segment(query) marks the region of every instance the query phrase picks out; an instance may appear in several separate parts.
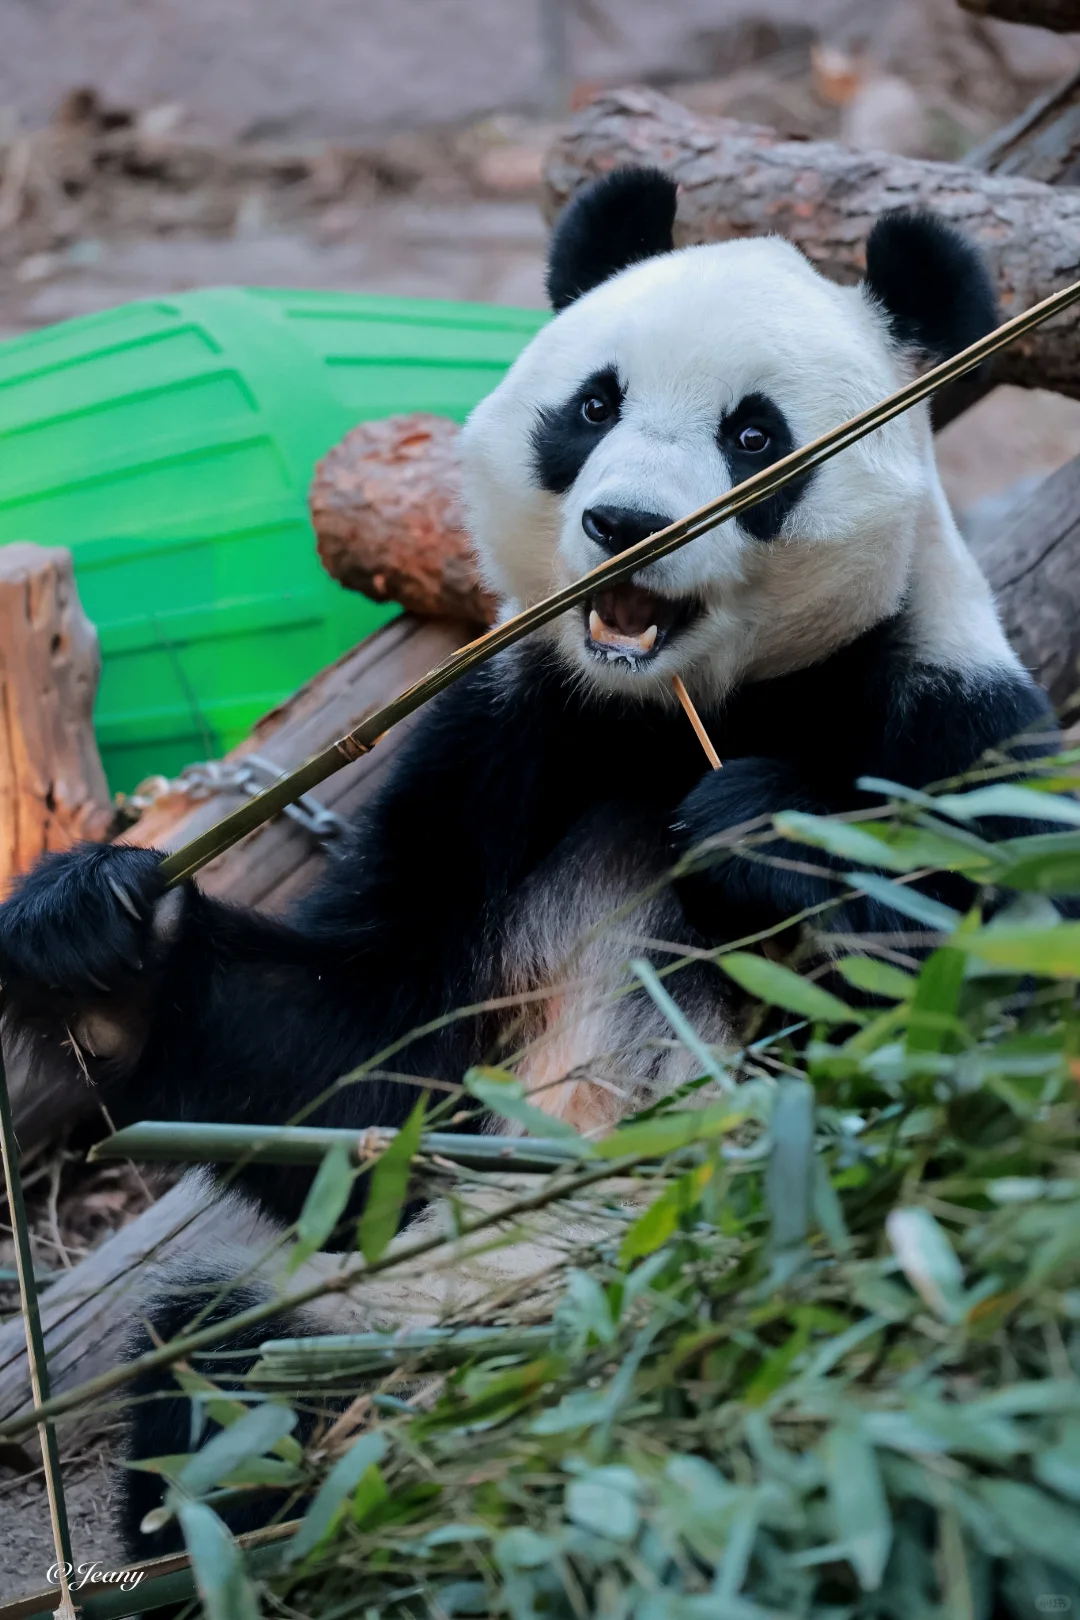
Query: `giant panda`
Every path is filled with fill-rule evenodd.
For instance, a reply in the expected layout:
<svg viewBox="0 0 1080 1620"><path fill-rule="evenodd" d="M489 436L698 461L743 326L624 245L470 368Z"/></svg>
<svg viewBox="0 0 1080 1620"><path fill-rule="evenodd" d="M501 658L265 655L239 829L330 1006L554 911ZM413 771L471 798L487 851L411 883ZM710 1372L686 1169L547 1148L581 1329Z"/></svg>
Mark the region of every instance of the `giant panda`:
<svg viewBox="0 0 1080 1620"><path fill-rule="evenodd" d="M39 1052L73 1041L118 1125L144 1118L254 1122L288 1121L359 1063L385 1052L378 1075L333 1092L307 1118L333 1126L401 1126L418 1095L408 1076L453 1083L475 1061L510 1061L541 1109L593 1134L696 1073L651 999L631 986L629 958L687 962L667 984L705 1042L730 1039L733 1012L707 950L847 894L825 855L774 862L731 851L691 860L702 844L785 810L840 812L870 802L854 785L864 775L918 787L961 775L986 753L1018 754L1053 723L1047 700L1009 648L988 586L960 537L937 474L926 408L911 410L757 506L585 602L431 702L397 754L385 784L314 891L283 921L217 902L192 883L163 893L159 853L111 844L45 858L0 908L0 968L10 1032ZM674 248L677 186L661 172L631 168L600 178L571 201L552 234L547 284L555 313L469 420L463 438L466 495L478 557L508 613L534 602L878 400L927 363L955 352L995 325L994 295L981 256L948 225L924 213L888 213L869 231L863 282L839 287L778 237ZM259 1333L438 1318L453 1297L446 1279L417 1276L395 1301L373 1290ZM169 1336L202 1308L229 1313L261 1296L251 1278L216 1304L224 1263L210 1256L147 1312L152 1333ZM129 1446L135 1458L186 1450L188 1407L167 1376L139 1387ZM297 1217L310 1173L252 1166L240 1178L244 1194L282 1224ZM150 1474L128 1474L120 1516L132 1557L166 1548L171 1532L138 1534L161 1489ZM897 920L872 900L849 899L825 916L847 928L889 932ZM672 692L672 676L684 679L724 764L712 771Z"/></svg>

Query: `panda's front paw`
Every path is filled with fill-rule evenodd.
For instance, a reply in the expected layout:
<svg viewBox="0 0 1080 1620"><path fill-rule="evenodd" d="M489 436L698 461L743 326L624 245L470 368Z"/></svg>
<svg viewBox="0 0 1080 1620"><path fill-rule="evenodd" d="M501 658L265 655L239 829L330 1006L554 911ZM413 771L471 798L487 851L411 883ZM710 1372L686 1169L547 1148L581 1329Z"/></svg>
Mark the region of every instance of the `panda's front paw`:
<svg viewBox="0 0 1080 1620"><path fill-rule="evenodd" d="M752 757L735 759L703 777L678 807L671 829L681 869L676 885L688 920L705 936L721 944L784 921L827 898L832 889L827 879L791 869L795 865L807 865L807 852L769 834L772 817L784 809L817 810L823 808L796 771L783 761ZM738 836L745 829L748 842Z"/></svg>
<svg viewBox="0 0 1080 1620"><path fill-rule="evenodd" d="M46 856L22 878L0 910L0 986L15 1023L64 1024L77 1035L80 1026L101 1031L124 1022L126 1008L145 1005L166 964L171 946L181 927L185 890L166 891L162 877L160 852L117 845L83 845L62 853ZM85 1042L93 1055L97 1050L92 1033Z"/></svg>

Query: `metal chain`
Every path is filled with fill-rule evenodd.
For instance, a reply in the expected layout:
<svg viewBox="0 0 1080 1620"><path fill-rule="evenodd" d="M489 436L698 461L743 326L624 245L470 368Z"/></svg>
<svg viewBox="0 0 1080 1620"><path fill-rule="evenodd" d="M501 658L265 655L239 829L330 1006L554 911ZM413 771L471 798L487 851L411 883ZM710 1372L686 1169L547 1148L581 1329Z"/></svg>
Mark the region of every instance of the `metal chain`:
<svg viewBox="0 0 1080 1620"><path fill-rule="evenodd" d="M220 794L239 793L252 798L287 775L286 771L259 755L251 754L237 760L200 762L187 766L175 777L153 776L140 783L133 793L125 796L124 806L141 814L169 797L180 796L194 802L205 801ZM334 812L324 807L309 794L302 794L296 801L283 807L282 813L294 821L320 846L341 839L349 824Z"/></svg>

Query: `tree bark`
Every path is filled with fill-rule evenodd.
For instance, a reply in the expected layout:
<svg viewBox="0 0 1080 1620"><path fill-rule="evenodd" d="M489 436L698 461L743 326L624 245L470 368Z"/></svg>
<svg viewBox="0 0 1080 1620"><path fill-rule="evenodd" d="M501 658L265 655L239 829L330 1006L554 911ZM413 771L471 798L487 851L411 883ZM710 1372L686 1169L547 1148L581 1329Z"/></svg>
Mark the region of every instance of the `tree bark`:
<svg viewBox="0 0 1080 1620"><path fill-rule="evenodd" d="M0 898L15 875L27 869L42 853L65 848L80 837L104 837L115 818L93 728L92 711L101 670L97 633L83 612L75 587L71 554L64 549L17 543L0 547Z"/></svg>
<svg viewBox="0 0 1080 1620"><path fill-rule="evenodd" d="M1017 119L1005 126L967 154L966 161L972 167L1001 176L1022 176L1051 185L1074 186L1080 183L1080 73L1076 73L1052 90L1031 103Z"/></svg>
<svg viewBox="0 0 1080 1620"><path fill-rule="evenodd" d="M962 9L976 16L993 18L1007 22L1042 27L1056 32L1067 33L1080 31L1080 0L959 0Z"/></svg>
<svg viewBox="0 0 1080 1620"><path fill-rule="evenodd" d="M1067 463L1010 506L994 529L973 535L970 546L995 591L1007 635L1024 663L1047 689L1060 711L1065 709L1080 687L1080 456Z"/></svg>
<svg viewBox="0 0 1080 1620"><path fill-rule="evenodd" d="M697 243L777 231L795 242L824 273L841 282L855 282L864 268L864 242L874 220L887 209L906 206L930 207L978 241L988 256L1004 315L1012 315L1080 277L1080 196L1023 178L988 176L964 166L928 162L881 153L854 152L833 143L784 140L772 131L727 120L698 118L654 91L633 88L603 95L576 117L550 150L546 166L547 204L552 215L587 181L625 163L656 164L674 175L682 187L675 230L680 243ZM1004 350L995 373L996 381L1050 389L1080 398L1080 326L1075 311L1068 311Z"/></svg>
<svg viewBox="0 0 1080 1620"><path fill-rule="evenodd" d="M494 617L495 601L480 585L462 499L457 425L445 418L419 413L360 424L320 462L308 499L321 561L329 573L344 585L379 601L393 600L421 616L448 616L486 624Z"/></svg>

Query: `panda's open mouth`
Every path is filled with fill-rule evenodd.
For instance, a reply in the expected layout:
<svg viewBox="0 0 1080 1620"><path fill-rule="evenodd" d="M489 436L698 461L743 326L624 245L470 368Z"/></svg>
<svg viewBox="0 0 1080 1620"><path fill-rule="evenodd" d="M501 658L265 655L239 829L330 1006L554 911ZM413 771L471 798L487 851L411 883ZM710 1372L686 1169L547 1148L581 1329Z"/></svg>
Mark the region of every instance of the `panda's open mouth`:
<svg viewBox="0 0 1080 1620"><path fill-rule="evenodd" d="M604 588L585 601L584 610L586 648L597 658L639 664L651 661L672 638L698 615L699 606L691 600L674 600L661 596L628 582Z"/></svg>

